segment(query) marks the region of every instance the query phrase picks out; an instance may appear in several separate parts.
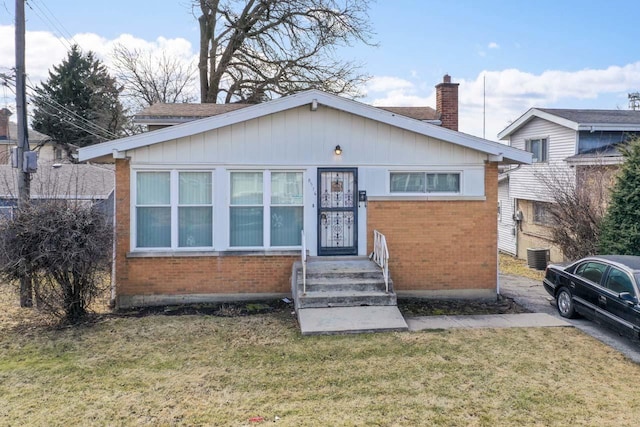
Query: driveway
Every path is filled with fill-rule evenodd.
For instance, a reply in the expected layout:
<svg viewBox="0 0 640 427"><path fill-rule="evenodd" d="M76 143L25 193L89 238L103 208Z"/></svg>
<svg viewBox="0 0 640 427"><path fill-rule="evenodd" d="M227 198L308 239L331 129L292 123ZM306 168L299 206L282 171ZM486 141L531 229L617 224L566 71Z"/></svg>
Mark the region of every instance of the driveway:
<svg viewBox="0 0 640 427"><path fill-rule="evenodd" d="M560 318L555 305L553 298L545 291L541 281L525 278L520 276L500 275L500 286L499 293L504 296L511 298L519 304L530 311L550 314ZM581 318L576 319L565 319L575 327L617 350L635 362L640 364L640 344L620 335L609 329L594 322Z"/></svg>

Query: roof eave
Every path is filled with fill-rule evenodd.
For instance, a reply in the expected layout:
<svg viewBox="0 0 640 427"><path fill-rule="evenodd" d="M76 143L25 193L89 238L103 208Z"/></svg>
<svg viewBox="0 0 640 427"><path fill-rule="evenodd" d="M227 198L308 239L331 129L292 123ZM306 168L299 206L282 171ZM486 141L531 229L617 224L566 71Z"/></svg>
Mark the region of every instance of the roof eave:
<svg viewBox="0 0 640 427"><path fill-rule="evenodd" d="M579 125L577 130L582 131L631 131L640 132L640 124L623 124L601 123L584 123Z"/></svg>
<svg viewBox="0 0 640 427"><path fill-rule="evenodd" d="M499 140L505 140L527 123L537 117L574 130L578 130L579 124L575 122L535 108L531 108L525 113L499 133L497 134Z"/></svg>

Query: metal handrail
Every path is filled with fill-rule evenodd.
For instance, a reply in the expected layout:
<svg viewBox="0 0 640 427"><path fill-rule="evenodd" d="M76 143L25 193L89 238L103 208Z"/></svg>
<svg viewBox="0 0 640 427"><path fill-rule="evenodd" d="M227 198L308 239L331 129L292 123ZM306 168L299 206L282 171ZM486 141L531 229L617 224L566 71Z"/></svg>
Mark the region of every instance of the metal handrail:
<svg viewBox="0 0 640 427"><path fill-rule="evenodd" d="M301 243L302 251L301 258L303 274L303 295L306 295L306 279L307 257L306 242L304 230L301 230Z"/></svg>
<svg viewBox="0 0 640 427"><path fill-rule="evenodd" d="M380 267L381 267L385 283L386 291L388 294L389 290L389 272L388 267L389 257L389 253L386 241L386 237L381 233L374 229L374 247L372 255L372 260Z"/></svg>

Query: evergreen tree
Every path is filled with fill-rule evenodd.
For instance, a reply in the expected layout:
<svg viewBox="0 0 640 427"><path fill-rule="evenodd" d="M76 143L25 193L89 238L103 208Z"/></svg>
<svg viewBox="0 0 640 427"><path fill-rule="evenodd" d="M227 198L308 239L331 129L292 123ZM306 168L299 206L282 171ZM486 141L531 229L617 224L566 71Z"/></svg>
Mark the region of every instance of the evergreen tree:
<svg viewBox="0 0 640 427"><path fill-rule="evenodd" d="M602 224L600 239L600 253L628 255L640 255L640 139L636 139L621 149L625 160L622 166L612 193L611 202Z"/></svg>
<svg viewBox="0 0 640 427"><path fill-rule="evenodd" d="M116 80L109 75L104 65L90 52L84 55L77 46L73 46L66 59L50 71L48 80L36 89L36 94L32 98L34 108L33 129L48 135L60 144L72 144L82 147L113 139L121 135L125 120L123 108L119 100L120 88L116 85Z"/></svg>

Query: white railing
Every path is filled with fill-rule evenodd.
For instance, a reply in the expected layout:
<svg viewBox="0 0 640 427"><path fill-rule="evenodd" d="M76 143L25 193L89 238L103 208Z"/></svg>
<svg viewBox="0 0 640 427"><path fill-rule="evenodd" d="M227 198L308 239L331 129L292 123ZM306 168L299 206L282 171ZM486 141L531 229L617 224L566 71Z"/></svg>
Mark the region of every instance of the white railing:
<svg viewBox="0 0 640 427"><path fill-rule="evenodd" d="M306 295L306 276L307 258L306 241L305 237L304 230L301 230L301 244L302 250L301 257L303 276L303 294Z"/></svg>
<svg viewBox="0 0 640 427"><path fill-rule="evenodd" d="M389 253L386 241L386 237L381 233L374 229L374 247L373 252L371 257L374 262L380 267L381 267L385 283L386 291L388 294L389 290L389 271L388 269Z"/></svg>

